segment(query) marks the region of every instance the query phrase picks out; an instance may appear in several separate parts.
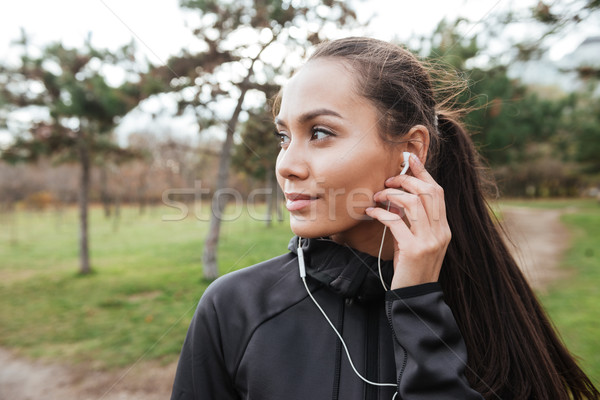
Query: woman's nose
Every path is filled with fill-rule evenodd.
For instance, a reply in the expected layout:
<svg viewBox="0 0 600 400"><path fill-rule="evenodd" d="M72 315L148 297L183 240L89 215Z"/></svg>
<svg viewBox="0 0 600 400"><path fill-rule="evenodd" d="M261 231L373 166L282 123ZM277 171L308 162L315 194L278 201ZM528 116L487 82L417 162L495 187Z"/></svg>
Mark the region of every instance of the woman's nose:
<svg viewBox="0 0 600 400"><path fill-rule="evenodd" d="M278 156L276 167L277 174L286 179L296 179L300 180L305 179L309 176L309 168L306 157L306 152L302 147L302 143L296 141L296 143L292 140L286 149L281 150Z"/></svg>

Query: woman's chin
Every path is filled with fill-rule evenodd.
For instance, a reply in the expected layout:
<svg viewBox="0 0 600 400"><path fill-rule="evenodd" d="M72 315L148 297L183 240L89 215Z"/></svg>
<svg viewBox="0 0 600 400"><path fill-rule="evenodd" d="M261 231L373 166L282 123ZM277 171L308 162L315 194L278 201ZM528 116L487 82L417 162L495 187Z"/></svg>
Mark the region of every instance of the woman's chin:
<svg viewBox="0 0 600 400"><path fill-rule="evenodd" d="M331 227L328 227L314 221L308 222L306 221L302 222L294 221L290 221L290 226L293 233L298 236L304 238L316 238L329 236L335 232L331 232Z"/></svg>
<svg viewBox="0 0 600 400"><path fill-rule="evenodd" d="M325 236L329 236L327 235L320 234L316 231L308 229L292 229L292 232L297 236L308 239L313 238L317 238Z"/></svg>

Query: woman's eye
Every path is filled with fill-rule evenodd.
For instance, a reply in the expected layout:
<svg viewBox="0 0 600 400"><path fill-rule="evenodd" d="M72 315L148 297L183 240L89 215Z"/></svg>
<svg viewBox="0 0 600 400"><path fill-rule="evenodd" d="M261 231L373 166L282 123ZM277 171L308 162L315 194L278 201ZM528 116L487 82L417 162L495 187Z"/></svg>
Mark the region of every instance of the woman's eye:
<svg viewBox="0 0 600 400"><path fill-rule="evenodd" d="M290 140L288 136L286 134L279 132L275 132L275 136L279 139L279 143L282 147L283 146L288 144Z"/></svg>
<svg viewBox="0 0 600 400"><path fill-rule="evenodd" d="M322 128L313 128L312 133L312 139L315 140L323 139L330 136L333 136L333 133L329 131Z"/></svg>

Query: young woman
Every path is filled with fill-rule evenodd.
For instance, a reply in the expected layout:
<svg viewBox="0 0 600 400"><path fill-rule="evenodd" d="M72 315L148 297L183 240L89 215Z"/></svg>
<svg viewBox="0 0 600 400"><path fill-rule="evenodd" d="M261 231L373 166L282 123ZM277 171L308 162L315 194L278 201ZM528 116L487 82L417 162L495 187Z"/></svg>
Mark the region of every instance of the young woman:
<svg viewBox="0 0 600 400"><path fill-rule="evenodd" d="M428 71L411 53L388 43L366 38L348 38L323 44L283 89L275 108L277 135L282 143L275 173L286 195L293 237L287 254L221 277L210 286L201 299L184 344L171 399L250 399L259 400L302 399L575 399L600 397L560 340L499 235L484 198L477 155L466 132L452 113L438 106Z"/></svg>

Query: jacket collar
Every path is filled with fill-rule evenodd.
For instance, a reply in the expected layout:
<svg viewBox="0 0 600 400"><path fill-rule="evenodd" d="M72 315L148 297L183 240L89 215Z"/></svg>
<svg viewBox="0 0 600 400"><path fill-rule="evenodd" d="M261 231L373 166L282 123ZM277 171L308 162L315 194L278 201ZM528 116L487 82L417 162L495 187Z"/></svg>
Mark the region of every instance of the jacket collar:
<svg viewBox="0 0 600 400"><path fill-rule="evenodd" d="M380 281L378 270L377 257L364 253L347 246L341 245L328 238L322 238L310 239L302 238L302 246L305 259L306 272L308 276L320 282L333 292L346 298L353 299L363 302L382 298L385 292ZM393 264L391 260L386 261L382 260L381 264L382 274L388 288L393 274ZM299 237L295 236L289 242L288 249L296 255Z"/></svg>

